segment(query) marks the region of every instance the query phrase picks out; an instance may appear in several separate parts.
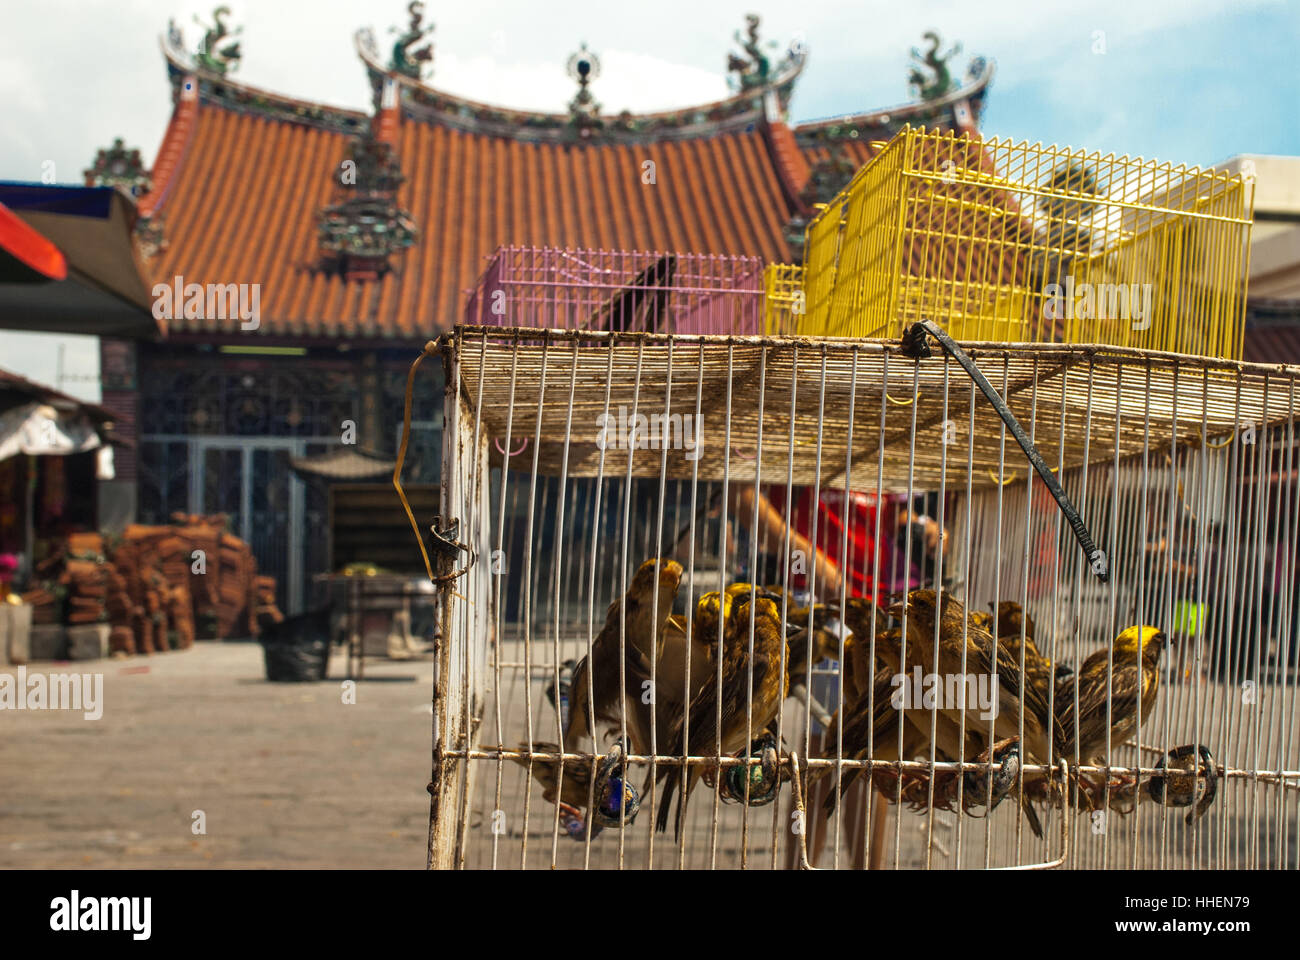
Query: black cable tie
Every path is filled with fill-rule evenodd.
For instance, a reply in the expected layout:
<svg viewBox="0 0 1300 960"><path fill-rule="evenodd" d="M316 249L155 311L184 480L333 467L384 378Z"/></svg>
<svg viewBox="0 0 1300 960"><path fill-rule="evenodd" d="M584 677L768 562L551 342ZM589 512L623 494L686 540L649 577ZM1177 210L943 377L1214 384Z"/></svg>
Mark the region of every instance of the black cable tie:
<svg viewBox="0 0 1300 960"><path fill-rule="evenodd" d="M907 329L901 340L902 350L909 358L920 359L931 355L927 334L936 338L945 352L955 359L976 384L997 412L1056 501L1087 558L1091 569L1101 582L1107 582L1109 571L1106 555L1095 544L1086 525L1061 485L1006 403L971 359L950 336L930 320L922 319Z"/></svg>

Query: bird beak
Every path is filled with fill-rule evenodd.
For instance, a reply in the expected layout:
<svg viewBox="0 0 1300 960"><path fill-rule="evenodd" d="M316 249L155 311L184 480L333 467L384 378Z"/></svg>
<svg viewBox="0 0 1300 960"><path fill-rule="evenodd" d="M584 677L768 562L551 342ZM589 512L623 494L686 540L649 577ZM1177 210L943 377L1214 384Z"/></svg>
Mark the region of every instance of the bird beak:
<svg viewBox="0 0 1300 960"><path fill-rule="evenodd" d="M786 634L786 643L789 644L799 643L806 639L808 633L807 626L805 625ZM791 625L787 624L787 627Z"/></svg>

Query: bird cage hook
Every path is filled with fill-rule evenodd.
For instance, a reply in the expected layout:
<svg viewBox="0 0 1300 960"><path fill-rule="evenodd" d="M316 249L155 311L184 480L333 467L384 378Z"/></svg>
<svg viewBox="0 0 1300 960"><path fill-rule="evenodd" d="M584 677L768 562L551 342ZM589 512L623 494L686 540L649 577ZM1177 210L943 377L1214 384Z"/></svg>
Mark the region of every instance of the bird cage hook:
<svg viewBox="0 0 1300 960"><path fill-rule="evenodd" d="M948 334L930 320L922 319L908 328L900 339L904 355L916 360L932 356L926 334L935 337L945 351L961 365L995 409L1056 501L1089 561L1091 569L1101 582L1108 581L1108 563L1105 554L1097 547L1077 510L1029 437L1008 406L971 359Z"/></svg>
<svg viewBox="0 0 1300 960"><path fill-rule="evenodd" d="M501 443L500 438L494 438L494 444L498 452L504 456L513 457L522 453L527 448L529 441L529 437L523 437L517 450L507 452Z"/></svg>
<svg viewBox="0 0 1300 960"><path fill-rule="evenodd" d="M985 470L992 481L996 483L1000 486L1006 486L1019 479L1019 473L1015 470L1008 476L1002 477L990 470ZM1059 467L1050 467L1050 472L1054 474L1059 473Z"/></svg>

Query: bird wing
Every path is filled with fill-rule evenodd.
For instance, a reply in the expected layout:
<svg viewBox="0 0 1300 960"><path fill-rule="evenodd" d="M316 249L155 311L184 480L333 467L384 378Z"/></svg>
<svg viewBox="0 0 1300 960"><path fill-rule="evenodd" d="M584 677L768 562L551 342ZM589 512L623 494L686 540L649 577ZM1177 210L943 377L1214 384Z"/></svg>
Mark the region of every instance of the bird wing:
<svg viewBox="0 0 1300 960"><path fill-rule="evenodd" d="M1062 753L1068 757L1073 755L1075 717L1079 717L1079 755L1086 763L1098 749L1104 748L1106 732L1107 678L1108 651L1104 649L1087 658L1075 677L1067 678L1057 689L1058 717L1063 739ZM1111 683L1111 724L1119 725L1126 716L1135 715L1138 669L1135 664L1113 664ZM1148 690L1144 690L1144 705L1154 700L1153 696L1147 697ZM1078 685L1077 700L1073 692L1076 676Z"/></svg>

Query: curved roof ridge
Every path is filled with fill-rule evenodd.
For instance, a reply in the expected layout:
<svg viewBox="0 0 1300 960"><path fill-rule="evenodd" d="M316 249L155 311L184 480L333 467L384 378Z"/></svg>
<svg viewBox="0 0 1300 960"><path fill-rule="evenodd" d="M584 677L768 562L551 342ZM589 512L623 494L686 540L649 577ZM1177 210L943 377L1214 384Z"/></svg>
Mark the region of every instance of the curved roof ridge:
<svg viewBox="0 0 1300 960"><path fill-rule="evenodd" d="M792 123L791 128L796 137L819 133L831 127L875 124L883 126L901 124L924 115L946 111L965 101L979 102L986 95L995 73L994 60L976 57L968 73L968 82L946 94L932 100L922 100L856 113L840 114Z"/></svg>
<svg viewBox="0 0 1300 960"><path fill-rule="evenodd" d="M391 69L383 61L371 28L360 28L354 35L355 48L370 76L376 99L385 80L396 84L403 115L418 122L438 123L457 129L530 141L561 140L572 133L575 121L571 111L542 111L491 104L448 92ZM601 114L595 123L595 135L601 139L634 143L639 138L683 139L707 136L744 127L763 119L767 94L775 92L784 110L795 84L807 61L806 47L792 46L779 71L766 84L734 92L728 97L695 105L648 112L623 111Z"/></svg>
<svg viewBox="0 0 1300 960"><path fill-rule="evenodd" d="M361 132L359 128L370 124L371 114L366 111L298 98L272 91L202 69L194 61L191 55L178 47L164 34L159 39L173 87L174 99L180 100L181 84L190 76L197 82L197 99L202 104L211 104L243 111L266 114L268 118L311 125L348 132Z"/></svg>

